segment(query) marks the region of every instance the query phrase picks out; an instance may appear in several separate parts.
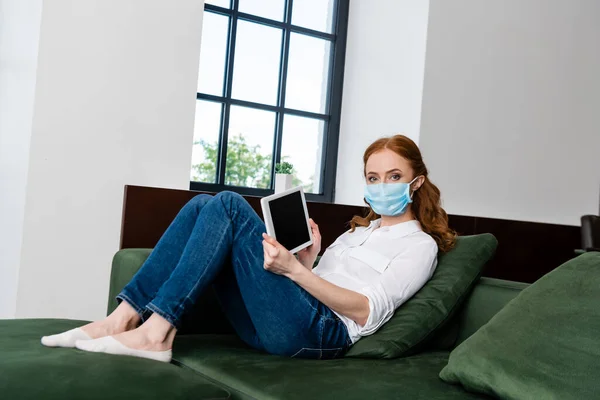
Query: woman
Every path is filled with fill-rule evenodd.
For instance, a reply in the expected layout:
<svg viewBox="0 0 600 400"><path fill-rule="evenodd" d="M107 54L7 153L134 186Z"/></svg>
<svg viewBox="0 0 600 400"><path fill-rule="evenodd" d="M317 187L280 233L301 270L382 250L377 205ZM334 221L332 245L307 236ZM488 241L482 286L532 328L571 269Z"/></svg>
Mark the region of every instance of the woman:
<svg viewBox="0 0 600 400"><path fill-rule="evenodd" d="M432 275L436 266L438 249L446 252L454 245L455 233L448 228L446 212L440 207L440 192L430 181L418 147L408 137L397 135L375 141L364 153L365 200L370 207L367 217L354 216L350 230L342 235L326 250L316 269L311 269L321 247L321 237L318 226L310 219L314 240L313 245L299 252L297 258L266 234L264 223L243 198L233 192L222 192L214 196L197 195L182 208L142 267L117 297L120 305L105 319L63 333L42 338L42 344L53 347L75 347L86 351L128 355L169 362L174 338L184 314L192 308L197 298L209 285L213 285L222 308L240 338L250 346L270 353L293 357L325 359L340 357L360 338L373 333L391 318L396 308L416 293Z"/></svg>

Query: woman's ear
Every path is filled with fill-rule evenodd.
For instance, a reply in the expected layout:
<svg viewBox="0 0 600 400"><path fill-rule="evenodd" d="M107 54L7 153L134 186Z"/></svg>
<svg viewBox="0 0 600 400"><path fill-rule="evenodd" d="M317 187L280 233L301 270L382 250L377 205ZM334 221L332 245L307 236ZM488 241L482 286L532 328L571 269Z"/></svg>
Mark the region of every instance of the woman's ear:
<svg viewBox="0 0 600 400"><path fill-rule="evenodd" d="M425 180L425 176L421 175L413 182L412 187L413 192L417 191L423 184Z"/></svg>

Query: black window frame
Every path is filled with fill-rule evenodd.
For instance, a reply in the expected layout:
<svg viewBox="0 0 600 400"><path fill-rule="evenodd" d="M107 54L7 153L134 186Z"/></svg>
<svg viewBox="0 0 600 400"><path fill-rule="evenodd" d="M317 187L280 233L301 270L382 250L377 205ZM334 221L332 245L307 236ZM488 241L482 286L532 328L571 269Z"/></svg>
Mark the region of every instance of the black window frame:
<svg viewBox="0 0 600 400"><path fill-rule="evenodd" d="M307 201L333 202L335 198L335 183L337 164L346 45L348 24L349 0L335 0L332 33L326 33L298 26L292 24L293 0L285 0L285 12L283 21L278 21L239 11L239 0L231 0L231 8L225 8L206 3L204 10L229 17L229 21L224 81L224 96L217 96L204 93L197 93L196 100L205 100L222 104L221 120L216 171L216 183L190 181L190 190L216 192L230 190L244 195L265 196L274 193L275 164L280 162L283 131L284 115L291 115L314 118L324 121L324 138L321 167L321 194L306 193ZM226 150L227 146L230 112L232 105L276 112L276 118L271 171L271 188L253 188L229 185L225 185ZM282 41L277 102L276 106L231 98L235 58L235 40L238 20L248 21L282 29ZM291 33L298 33L309 36L329 40L331 44L327 103L324 114L285 108L285 97Z"/></svg>

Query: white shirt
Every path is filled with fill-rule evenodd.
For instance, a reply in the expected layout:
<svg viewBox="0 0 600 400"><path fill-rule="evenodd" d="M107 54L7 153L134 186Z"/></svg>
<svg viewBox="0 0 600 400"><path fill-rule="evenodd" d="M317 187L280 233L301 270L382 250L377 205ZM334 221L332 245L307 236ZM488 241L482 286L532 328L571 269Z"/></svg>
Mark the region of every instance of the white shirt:
<svg viewBox="0 0 600 400"><path fill-rule="evenodd" d="M338 286L363 294L368 298L370 312L366 324L361 326L353 320L334 311L346 325L353 344L362 337L373 334L392 317L396 309L415 294L432 276L437 264L438 247L434 239L422 230L419 221L413 220L386 227L380 227L381 218L371 222L368 227L357 227L353 233L347 232L338 237L336 241L328 247L313 272L322 278Z"/></svg>

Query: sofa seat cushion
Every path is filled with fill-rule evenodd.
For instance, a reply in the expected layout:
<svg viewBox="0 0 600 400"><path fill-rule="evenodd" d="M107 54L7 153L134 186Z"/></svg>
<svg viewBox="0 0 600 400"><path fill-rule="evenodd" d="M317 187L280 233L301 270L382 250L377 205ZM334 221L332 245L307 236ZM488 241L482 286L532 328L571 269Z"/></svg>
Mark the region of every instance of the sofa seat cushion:
<svg viewBox="0 0 600 400"><path fill-rule="evenodd" d="M48 348L41 345L40 338L44 335L62 332L83 325L86 321L47 319L20 320L0 320L0 398L7 399L33 400L56 399L121 399L125 400L138 399L226 399L230 397L227 391L193 372L175 365L137 358L85 352L76 349Z"/></svg>
<svg viewBox="0 0 600 400"><path fill-rule="evenodd" d="M318 360L296 359L266 354L250 348L234 335L189 335L177 337L174 348L174 359L179 363L193 369L222 384L232 393L233 398L282 399L290 400L299 399L407 399L412 400L425 399L429 400L444 399L473 399L488 398L468 393L460 388L444 384L438 377L439 372L448 360L448 351L424 353L410 357L390 360L378 359L361 359L345 358L330 360Z"/></svg>

